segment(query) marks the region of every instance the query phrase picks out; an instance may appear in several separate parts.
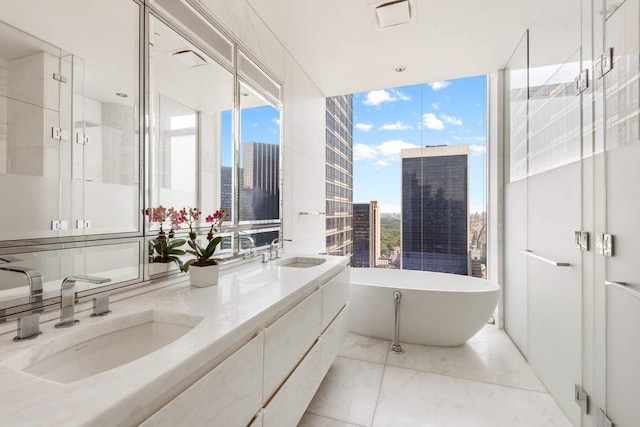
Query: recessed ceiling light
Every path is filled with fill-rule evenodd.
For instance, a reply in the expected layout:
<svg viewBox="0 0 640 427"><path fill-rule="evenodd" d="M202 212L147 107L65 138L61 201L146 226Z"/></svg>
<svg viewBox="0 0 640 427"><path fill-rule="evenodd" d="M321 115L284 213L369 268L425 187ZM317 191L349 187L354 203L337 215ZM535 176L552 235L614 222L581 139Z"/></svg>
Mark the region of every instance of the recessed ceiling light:
<svg viewBox="0 0 640 427"><path fill-rule="evenodd" d="M128 95L124 93L119 92L115 94L117 95L116 96L123 98L127 98L128 96Z"/></svg>
<svg viewBox="0 0 640 427"><path fill-rule="evenodd" d="M395 71L400 73L405 71L406 70L406 66L402 65L401 66L397 66L395 69Z"/></svg>

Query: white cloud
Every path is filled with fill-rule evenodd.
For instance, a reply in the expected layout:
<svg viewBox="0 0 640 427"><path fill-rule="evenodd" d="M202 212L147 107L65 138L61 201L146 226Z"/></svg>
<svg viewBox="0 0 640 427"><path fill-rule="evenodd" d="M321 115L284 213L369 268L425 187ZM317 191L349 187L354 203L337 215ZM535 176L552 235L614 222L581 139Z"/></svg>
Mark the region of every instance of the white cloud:
<svg viewBox="0 0 640 427"><path fill-rule="evenodd" d="M394 122L396 123L385 124L378 128L378 130L409 130L413 129L413 127L407 124L403 123L399 121Z"/></svg>
<svg viewBox="0 0 640 427"><path fill-rule="evenodd" d="M256 128L260 125L256 122L255 122L250 125L255 128Z"/></svg>
<svg viewBox="0 0 640 427"><path fill-rule="evenodd" d="M447 115L448 114L443 114L439 116L444 122L455 125L460 126L463 124L462 120L456 117Z"/></svg>
<svg viewBox="0 0 640 427"><path fill-rule="evenodd" d="M432 107L436 110L439 110L439 103L432 103Z"/></svg>
<svg viewBox="0 0 640 427"><path fill-rule="evenodd" d="M399 100L405 101L409 101L411 98L407 95L399 91L400 90L392 90L392 91Z"/></svg>
<svg viewBox="0 0 640 427"><path fill-rule="evenodd" d="M356 123L354 126L355 128L364 132L368 132L373 128L373 124L360 123Z"/></svg>
<svg viewBox="0 0 640 427"><path fill-rule="evenodd" d="M276 124L276 125L280 125L281 124L281 120L278 118L274 118L273 120L272 118L272 122Z"/></svg>
<svg viewBox="0 0 640 427"><path fill-rule="evenodd" d="M486 151L486 147L482 145L478 145L473 144L469 145L469 149L471 152L478 153L485 153Z"/></svg>
<svg viewBox="0 0 640 427"><path fill-rule="evenodd" d="M402 149L419 148L419 146L402 140L390 140L380 144L377 148L378 152L383 155L389 157L397 157Z"/></svg>
<svg viewBox="0 0 640 427"><path fill-rule="evenodd" d="M362 143L358 143L353 145L353 154L354 160L373 159L377 157L378 151L373 147Z"/></svg>
<svg viewBox="0 0 640 427"><path fill-rule="evenodd" d="M446 88L451 85L451 82L447 81L435 81L437 82L428 83L432 90L434 91L438 91Z"/></svg>
<svg viewBox="0 0 640 427"><path fill-rule="evenodd" d="M422 116L422 125L427 127L428 129L437 130L443 130L445 127L443 122L439 119L432 113L427 113Z"/></svg>
<svg viewBox="0 0 640 427"><path fill-rule="evenodd" d="M377 168L381 168L385 167L389 165L388 161L383 159L379 159L381 160L377 160L374 164Z"/></svg>
<svg viewBox="0 0 640 427"><path fill-rule="evenodd" d="M386 102L395 102L399 100L406 101L410 100L410 97L397 90L391 89L393 90L376 90L368 92L363 103L365 105L374 106L378 106Z"/></svg>
<svg viewBox="0 0 640 427"><path fill-rule="evenodd" d="M390 140L378 145L369 145L361 143L354 144L353 151L354 161L360 161L365 160L369 162L377 168L382 168L388 166L391 162L400 160L400 154L401 150L411 148L419 148L419 145L418 145L401 140Z"/></svg>

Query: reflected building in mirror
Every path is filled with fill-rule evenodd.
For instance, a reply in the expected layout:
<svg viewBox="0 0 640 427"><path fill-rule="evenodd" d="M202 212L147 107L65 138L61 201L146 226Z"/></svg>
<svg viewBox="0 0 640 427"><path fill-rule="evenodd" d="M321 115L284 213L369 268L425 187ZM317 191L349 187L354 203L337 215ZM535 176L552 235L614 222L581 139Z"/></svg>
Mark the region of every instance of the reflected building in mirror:
<svg viewBox="0 0 640 427"><path fill-rule="evenodd" d="M229 219L232 214L233 194L233 187L232 172L233 168L228 166L221 166L221 207L227 214Z"/></svg>
<svg viewBox="0 0 640 427"><path fill-rule="evenodd" d="M243 147L243 167L240 174L242 191L241 202L240 221L276 220L280 218L280 209L279 184L280 180L279 161L279 145L275 144L259 142L244 142Z"/></svg>
<svg viewBox="0 0 640 427"><path fill-rule="evenodd" d="M402 269L432 271L467 275L469 271L468 258L468 168L469 147L465 145L455 146L436 146L402 150Z"/></svg>

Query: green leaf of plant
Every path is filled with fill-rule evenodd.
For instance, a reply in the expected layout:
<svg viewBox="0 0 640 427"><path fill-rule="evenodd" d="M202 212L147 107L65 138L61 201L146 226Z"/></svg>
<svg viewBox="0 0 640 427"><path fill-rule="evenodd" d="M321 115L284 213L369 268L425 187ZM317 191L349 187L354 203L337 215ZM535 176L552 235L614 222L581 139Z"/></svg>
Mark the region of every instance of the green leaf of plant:
<svg viewBox="0 0 640 427"><path fill-rule="evenodd" d="M189 268L189 266L195 262L196 260L194 259L192 259L183 264L182 269L182 271L187 272L188 272Z"/></svg>
<svg viewBox="0 0 640 427"><path fill-rule="evenodd" d="M217 246L222 240L222 237L218 236L211 240L208 245L205 251L204 256L205 259L209 259L214 253Z"/></svg>
<svg viewBox="0 0 640 427"><path fill-rule="evenodd" d="M176 240L172 240L167 246L167 249L173 249L182 246L186 243L186 240L184 239L174 239Z"/></svg>

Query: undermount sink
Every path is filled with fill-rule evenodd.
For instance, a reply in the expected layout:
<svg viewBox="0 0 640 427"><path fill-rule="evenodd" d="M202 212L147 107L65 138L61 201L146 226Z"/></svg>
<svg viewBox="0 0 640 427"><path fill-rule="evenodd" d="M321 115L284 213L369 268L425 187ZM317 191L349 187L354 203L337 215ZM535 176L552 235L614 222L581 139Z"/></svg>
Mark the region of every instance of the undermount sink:
<svg viewBox="0 0 640 427"><path fill-rule="evenodd" d="M126 364L149 354L169 344L184 335L201 321L202 317L184 313L156 310L147 310L111 319L81 329L73 330L29 349L5 361L5 365L48 380L68 384Z"/></svg>
<svg viewBox="0 0 640 427"><path fill-rule="evenodd" d="M294 257L290 258L287 258L276 262L275 264L282 267L303 268L308 268L317 266L322 264L327 261L323 258L301 257Z"/></svg>

